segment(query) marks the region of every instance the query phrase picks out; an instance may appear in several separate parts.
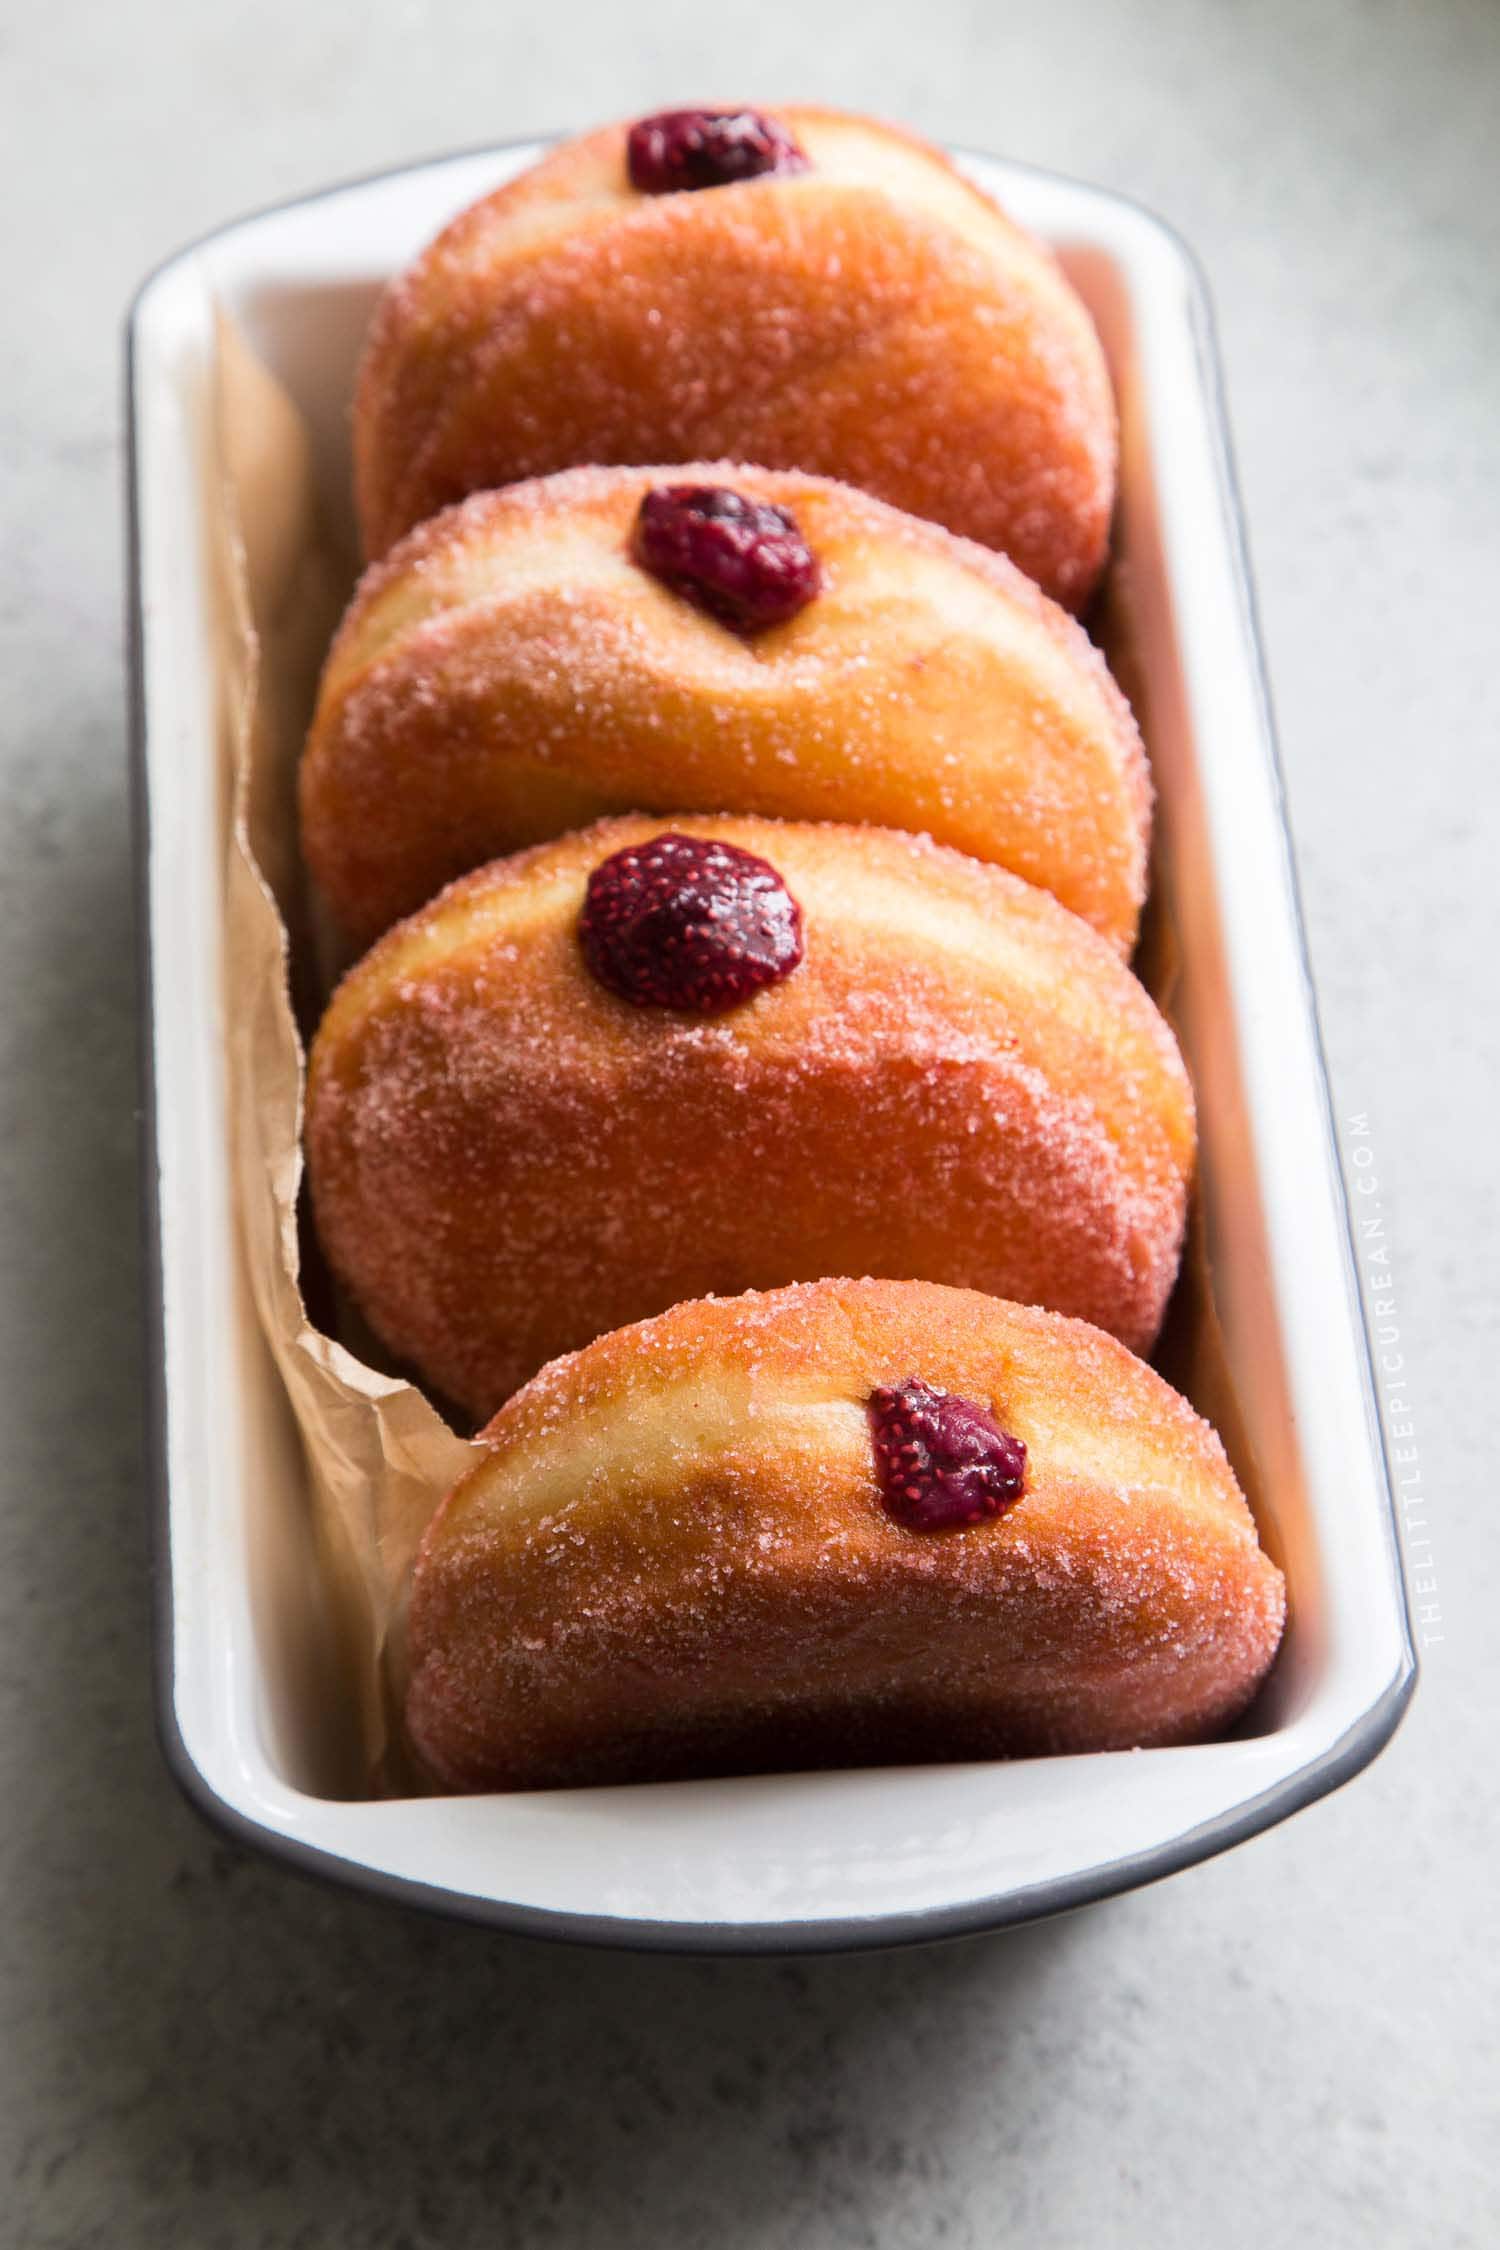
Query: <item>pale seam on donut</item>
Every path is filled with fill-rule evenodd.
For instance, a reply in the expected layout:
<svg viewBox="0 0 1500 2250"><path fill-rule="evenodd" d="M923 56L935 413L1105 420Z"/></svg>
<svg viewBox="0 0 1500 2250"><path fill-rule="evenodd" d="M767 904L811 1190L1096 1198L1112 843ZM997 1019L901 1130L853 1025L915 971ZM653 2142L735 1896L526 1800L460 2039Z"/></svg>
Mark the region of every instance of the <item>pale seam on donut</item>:
<svg viewBox="0 0 1500 2250"><path fill-rule="evenodd" d="M934 152L850 120L791 109L775 113L792 122L811 161L811 171L773 175L705 193L731 194L744 190L802 199L816 197L824 187L865 189L932 220L962 240L993 267L1023 266L1025 282L1047 296L1080 329L1086 320L1068 284L1045 250ZM517 263L589 217L619 215L660 202L631 188L624 166L622 137L607 129L594 137L600 145L592 174L573 162L566 194L515 199L501 219L502 231L479 225L454 240L443 259L445 287L465 273L488 275L512 257ZM557 155L570 158L583 144L565 145ZM504 199L508 183L494 193Z"/></svg>
<svg viewBox="0 0 1500 2250"><path fill-rule="evenodd" d="M1002 987L990 996L1004 1002L1016 991L1033 1001L1042 996L1048 1008L1096 1048L1104 1045L1083 984L1058 971L1068 966L1042 944L1017 943L1001 911L991 919L950 895L931 897L900 881L885 881L867 864L858 885L838 886L835 905L844 925L889 943L928 945L946 965L959 959L967 973ZM528 870L529 883L475 884L469 895L449 895L442 915L422 916L407 925L335 996L325 1033L336 1042L346 1012L355 1020L369 984L391 991L473 950L534 939L581 908L586 871L575 866L546 870L534 863ZM1098 1101L1096 1087L1091 1105L1113 1140L1120 1137L1120 1125ZM712 835L716 824L702 820L688 824ZM1025 1029L1025 1008L1015 1009L1018 1030ZM539 897L536 886L545 873L550 878ZM766 838L766 849L775 849L774 829ZM818 912L832 902L816 897Z"/></svg>
<svg viewBox="0 0 1500 2250"><path fill-rule="evenodd" d="M482 537L466 550L457 577L469 579L462 595L446 573L413 571L382 590L360 624L354 645L337 649L319 700L327 710L380 661L403 654L400 645L430 620L489 603L499 624L513 599L551 588L563 602L592 588L650 612L653 626L681 657L703 656L708 674L723 673L743 697L780 694L799 654L797 629L791 626L760 644L745 641L655 586L629 559L624 538L602 510L577 521L539 513L528 519L508 515L488 552ZM930 553L920 538L901 542L898 557L883 553L868 532L865 539L841 538L830 584L808 624L855 625L863 607L896 604L916 610L925 603L955 638L964 633L1031 676L1064 717L1115 747L1121 720L1099 675L1103 660L1081 634L1073 647L974 575ZM514 536L523 525L530 538Z"/></svg>
<svg viewBox="0 0 1500 2250"><path fill-rule="evenodd" d="M717 1370L708 1384L699 1370L662 1383L645 1396L632 1390L589 1402L573 1402L563 1425L532 1431L514 1449L501 1443L491 1461L478 1465L441 1520L442 1543L449 1549L487 1521L507 1523L522 1535L565 1511L569 1538L618 1516L622 1491L662 1495L747 1446L770 1449L784 1461L804 1453L824 1468L841 1462L852 1481L873 1480L865 1399L820 1389L818 1369L809 1365L793 1399L785 1396L795 1380L784 1373L777 1379L782 1395L773 1404L755 1398L753 1377L731 1381ZM1213 1485L1183 1477L1181 1460L1138 1419L1127 1434L1117 1425L1104 1441L1085 1423L1064 1421L1053 1407L1042 1454L1035 1425L998 1398L985 1402L1033 1448L1032 1479L1042 1472L1124 1493L1146 1493L1193 1518L1240 1529L1252 1541L1253 1528Z"/></svg>

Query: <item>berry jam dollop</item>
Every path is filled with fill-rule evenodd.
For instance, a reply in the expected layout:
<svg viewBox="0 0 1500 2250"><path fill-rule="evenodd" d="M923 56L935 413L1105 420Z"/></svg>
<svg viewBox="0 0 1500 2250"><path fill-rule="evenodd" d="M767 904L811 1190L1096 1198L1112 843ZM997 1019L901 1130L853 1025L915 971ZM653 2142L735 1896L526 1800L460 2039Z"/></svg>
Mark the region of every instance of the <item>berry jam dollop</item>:
<svg viewBox="0 0 1500 2250"><path fill-rule="evenodd" d="M969 1525L1004 1514L1023 1496L1027 1449L1022 1441L1000 1429L991 1412L972 1400L937 1390L916 1377L897 1386L877 1388L868 1403L881 1503L895 1520L913 1531L940 1531Z"/></svg>
<svg viewBox="0 0 1500 2250"><path fill-rule="evenodd" d="M774 173L800 172L810 168L806 154L786 129L766 114L749 109L721 111L686 109L653 114L634 123L627 137L627 170L633 188L650 195L718 187Z"/></svg>
<svg viewBox="0 0 1500 2250"><path fill-rule="evenodd" d="M789 620L813 600L822 586L820 565L791 513L775 504L756 502L727 486L654 486L642 500L631 539L634 561L672 590L734 630L749 634Z"/></svg>
<svg viewBox="0 0 1500 2250"><path fill-rule="evenodd" d="M669 831L609 856L590 875L580 921L580 938L589 970L602 985L633 1005L715 1014L728 1010L791 973L803 957L802 912L776 869L763 859L732 845Z"/></svg>

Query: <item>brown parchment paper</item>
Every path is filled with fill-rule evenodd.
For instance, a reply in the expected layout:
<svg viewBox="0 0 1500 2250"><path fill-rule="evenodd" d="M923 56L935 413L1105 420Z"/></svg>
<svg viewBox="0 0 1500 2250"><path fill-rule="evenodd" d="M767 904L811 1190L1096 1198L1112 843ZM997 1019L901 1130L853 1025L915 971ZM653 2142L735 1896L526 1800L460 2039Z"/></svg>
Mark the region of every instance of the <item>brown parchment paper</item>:
<svg viewBox="0 0 1500 2250"><path fill-rule="evenodd" d="M221 311L210 421L210 495L231 813L226 880L226 1013L235 1177L252 1294L300 1429L308 1469L315 1543L352 1684L370 1793L415 1786L388 1715L399 1703L401 1605L409 1563L430 1513L475 1453L416 1387L368 1363L351 1344L367 1344L357 1319L326 1291L328 1334L308 1316L299 1238L304 1050L298 1027L314 1022L338 964L309 902L298 856L294 781L323 656L352 583L352 564L320 514L309 436L292 402ZM1273 1554L1277 1554L1213 1302L1204 1225L1195 1199L1183 1269L1154 1362L1219 1429ZM1135 967L1170 1016L1178 945L1158 882L1149 905ZM1094 625L1151 739L1145 684L1132 665L1127 604L1112 596Z"/></svg>
<svg viewBox="0 0 1500 2250"><path fill-rule="evenodd" d="M210 417L210 498L231 805L226 885L226 1025L235 1177L251 1291L299 1426L307 1460L317 1549L347 1656L371 1781L386 1750L382 1666L394 1608L412 1552L432 1510L473 1452L415 1387L373 1368L311 1323L303 1300L298 1226L304 1057L295 1003L307 1019L317 1005L321 951L306 904L296 844L295 775L319 668L347 591L347 576L319 519L308 436L291 402L221 312Z"/></svg>

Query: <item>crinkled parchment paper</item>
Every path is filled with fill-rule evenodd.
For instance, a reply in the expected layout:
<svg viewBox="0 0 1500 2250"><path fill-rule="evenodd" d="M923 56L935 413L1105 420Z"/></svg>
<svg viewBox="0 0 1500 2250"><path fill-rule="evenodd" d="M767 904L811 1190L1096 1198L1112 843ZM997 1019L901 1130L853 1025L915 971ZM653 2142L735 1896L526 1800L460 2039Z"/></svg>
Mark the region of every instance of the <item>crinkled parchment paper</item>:
<svg viewBox="0 0 1500 2250"><path fill-rule="evenodd" d="M223 674L233 793L226 904L226 1019L235 1169L249 1276L258 1313L287 1389L305 1447L320 1553L352 1669L371 1774L386 1750L381 1667L395 1603L420 1532L473 1452L413 1385L381 1373L311 1323L303 1300L298 1224L304 1060L293 990L306 1018L317 1006L321 950L306 898L296 844L295 772L322 658L349 588L319 519L307 432L286 395L221 314L212 425Z"/></svg>

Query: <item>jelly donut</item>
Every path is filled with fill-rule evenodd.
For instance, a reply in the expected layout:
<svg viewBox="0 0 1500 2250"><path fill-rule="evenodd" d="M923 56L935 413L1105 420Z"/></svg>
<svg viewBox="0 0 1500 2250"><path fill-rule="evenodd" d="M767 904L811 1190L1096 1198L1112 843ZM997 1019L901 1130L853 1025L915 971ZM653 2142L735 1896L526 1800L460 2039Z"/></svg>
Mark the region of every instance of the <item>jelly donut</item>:
<svg viewBox="0 0 1500 2250"><path fill-rule="evenodd" d="M382 298L359 373L354 424L357 499L367 554L378 557L412 526L469 492L582 464L732 457L837 476L1005 553L1056 598L1078 607L1091 592L1105 557L1116 472L1116 417L1103 354L1089 315L1052 257L930 146L881 124L815 107L776 112L686 112L605 128L564 144L456 218ZM702 146L697 167L670 161L696 129ZM744 161L757 133L769 162ZM652 160L653 129L669 160Z"/></svg>
<svg viewBox="0 0 1500 2250"><path fill-rule="evenodd" d="M302 841L313 875L346 935L363 944L468 867L613 811L728 811L872 822L922 831L1041 883L1125 950L1132 943L1145 884L1151 783L1131 711L1084 632L1001 557L829 480L718 463L681 469L584 469L469 500L423 526L367 575L330 653L301 772Z"/></svg>
<svg viewBox="0 0 1500 2250"><path fill-rule="evenodd" d="M306 1144L314 1214L328 1258L389 1350L478 1418L490 1413L546 1360L680 1300L850 1271L955 1282L1086 1316L1142 1350L1154 1339L1177 1266L1194 1140L1193 1097L1170 1029L1107 944L1041 890L926 840L891 831L722 817L679 823L636 817L609 821L470 875L385 937L340 984L312 1047Z"/></svg>
<svg viewBox="0 0 1500 2250"><path fill-rule="evenodd" d="M1282 1632L1285 1594L1217 1437L1181 1396L1113 1339L1082 1322L923 1282L825 1280L763 1294L682 1304L547 1366L484 1431L485 1450L432 1519L414 1567L407 1620L406 1733L430 1776L449 1790L518 1789L817 1766L1091 1751L1201 1741L1237 1718L1269 1668Z"/></svg>

